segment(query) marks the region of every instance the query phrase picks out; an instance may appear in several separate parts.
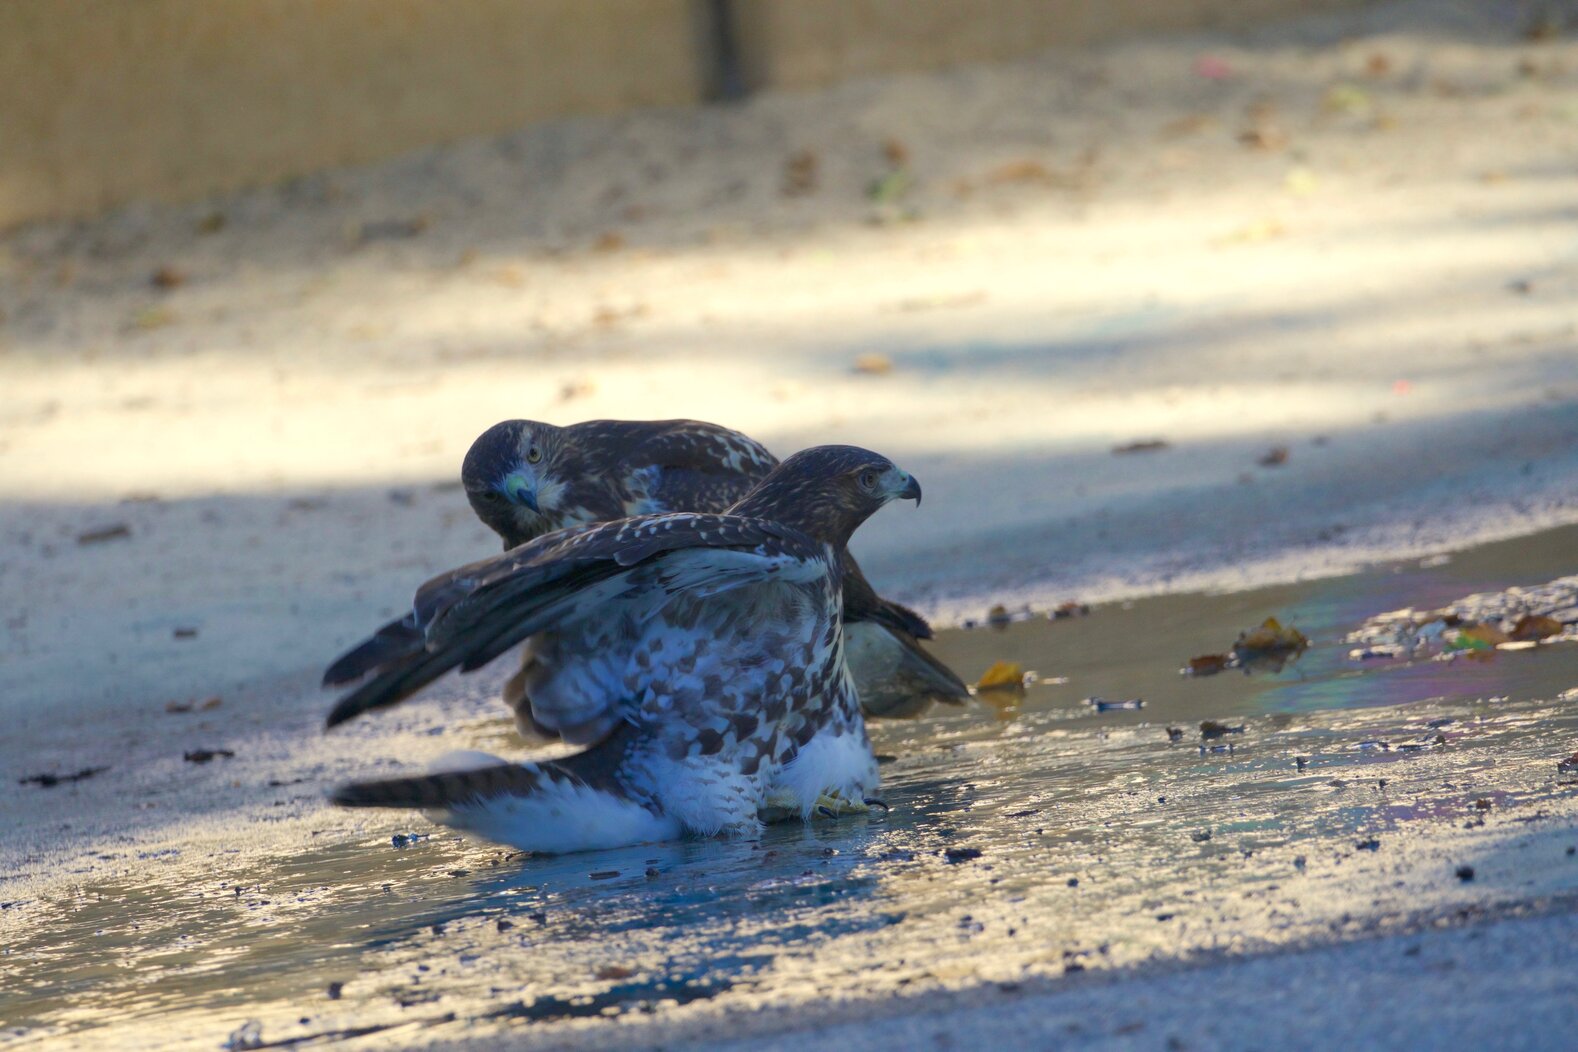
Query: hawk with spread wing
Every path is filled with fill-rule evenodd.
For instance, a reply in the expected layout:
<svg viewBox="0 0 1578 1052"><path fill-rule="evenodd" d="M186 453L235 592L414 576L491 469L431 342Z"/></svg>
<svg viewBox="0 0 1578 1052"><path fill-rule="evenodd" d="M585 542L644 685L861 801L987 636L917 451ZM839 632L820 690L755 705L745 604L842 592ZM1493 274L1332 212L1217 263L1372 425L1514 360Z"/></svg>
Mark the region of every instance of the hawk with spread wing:
<svg viewBox="0 0 1578 1052"><path fill-rule="evenodd" d="M462 481L474 512L511 549L551 531L581 524L663 512L723 512L743 497L779 463L765 447L741 433L714 424L689 420L642 421L594 420L563 428L524 419L494 424L474 442L463 462ZM968 689L954 673L921 647L919 640L932 638L932 629L921 616L899 604L879 597L847 551L842 551L846 656L866 716L903 717L918 715L936 701L959 705L969 699ZM580 740L535 712L534 696L555 672L547 661L554 642L546 638L527 641L520 669L505 686L504 695L523 734ZM351 682L402 649L422 644L409 618L389 624L365 644L339 659L324 676L327 687Z"/></svg>
<svg viewBox="0 0 1578 1052"><path fill-rule="evenodd" d="M590 747L562 761L518 764L499 761L465 771L348 784L332 794L340 805L412 807L436 811L440 822L527 850L553 852L610 847L689 834L753 831L764 805L788 806L807 817L827 795L860 802L878 788L877 770L845 658L841 596L846 542L865 518L893 499L921 499L919 483L882 456L855 447L823 446L800 452L777 467L725 514L663 513L559 530L428 581L417 593L410 619L424 646L399 650L371 670L374 678L340 701L336 710L360 711L406 697L452 669L472 671L532 636L551 633L558 673L532 704L561 726L574 727Z"/></svg>

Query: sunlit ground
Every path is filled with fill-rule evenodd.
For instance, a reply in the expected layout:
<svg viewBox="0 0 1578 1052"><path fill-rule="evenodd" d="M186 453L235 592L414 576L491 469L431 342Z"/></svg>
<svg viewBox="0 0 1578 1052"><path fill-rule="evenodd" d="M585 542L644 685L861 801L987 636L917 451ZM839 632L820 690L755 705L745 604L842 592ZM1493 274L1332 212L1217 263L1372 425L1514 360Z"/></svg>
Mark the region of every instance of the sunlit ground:
<svg viewBox="0 0 1578 1052"><path fill-rule="evenodd" d="M111 848L104 868L20 903L1 962L12 1026L123 1047L212 1046L253 1020L266 1041L362 1032L419 1042L524 1028L545 1041L612 1041L587 1021L639 1026L708 1027L755 1007L812 1005L838 1019L874 996L902 996L913 1006L982 982L1012 986L1130 966L1230 959L1262 951L1569 908L1578 889L1578 785L1556 765L1577 737L1578 646L1571 639L1477 659L1355 662L1344 639L1369 614L1410 604L1427 610L1494 583L1564 568L1578 536L1571 530L1476 550L1442 565L1385 567L1373 574L1216 597L1184 596L1096 608L1086 616L950 634L938 650L962 670L1012 658L1047 677L1024 693L876 731L891 813L812 827L777 826L759 843L698 842L538 860L490 848L392 813L361 821L350 836L332 819L284 855L167 843L137 853ZM1269 612L1304 629L1315 646L1284 671L1181 679L1176 668L1196 652L1220 649ZM413 729L447 726L451 745L514 748L504 719L460 719L416 706ZM270 787L287 817L321 818L314 783ZM1096 712L1089 697L1145 700L1140 710ZM1202 739L1202 719L1239 729ZM1119 1032L1143 1014L1091 1023Z"/></svg>

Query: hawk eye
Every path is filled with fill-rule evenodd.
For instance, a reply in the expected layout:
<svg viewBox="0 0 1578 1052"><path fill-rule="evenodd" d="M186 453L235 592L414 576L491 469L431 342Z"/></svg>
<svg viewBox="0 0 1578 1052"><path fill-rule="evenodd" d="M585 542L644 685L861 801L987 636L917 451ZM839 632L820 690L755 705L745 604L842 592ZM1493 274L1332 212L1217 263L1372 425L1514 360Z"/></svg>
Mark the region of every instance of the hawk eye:
<svg viewBox="0 0 1578 1052"><path fill-rule="evenodd" d="M528 463L535 464L542 460L542 453L539 447L532 445L529 450L526 458Z"/></svg>
<svg viewBox="0 0 1578 1052"><path fill-rule="evenodd" d="M868 491L874 489L877 483L877 473L872 470L866 470L860 475L859 482L862 488Z"/></svg>

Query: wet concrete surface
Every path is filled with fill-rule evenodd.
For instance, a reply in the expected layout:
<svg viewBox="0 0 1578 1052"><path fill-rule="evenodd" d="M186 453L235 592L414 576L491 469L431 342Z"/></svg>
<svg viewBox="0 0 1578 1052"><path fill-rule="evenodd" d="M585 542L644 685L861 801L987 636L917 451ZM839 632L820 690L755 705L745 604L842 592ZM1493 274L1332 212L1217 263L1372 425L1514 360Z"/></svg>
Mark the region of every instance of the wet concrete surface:
<svg viewBox="0 0 1578 1052"><path fill-rule="evenodd" d="M874 728L891 812L808 825L775 826L759 842L686 842L550 859L517 855L428 826L416 815L377 816L353 839L332 831L258 861L176 850L8 907L0 968L0 1044L49 1038L86 1047L282 1047L350 1037L371 1045L507 1036L544 1042L639 1043L649 1026L743 1019L762 1006L814 1006L819 1017L870 1003L1113 977L1514 915L1570 915L1578 898L1578 776L1557 769L1578 746L1578 645L1567 635L1529 648L1456 658L1354 660L1350 636L1383 611L1439 608L1471 594L1545 583L1575 570L1578 527L1361 574L1228 595L1182 595L1093 608L1088 615L945 633L937 650L971 679L996 660L1017 661L1041 677L1021 695L995 695L967 709ZM1282 670L1185 678L1178 671L1192 656L1221 651L1268 615L1303 631L1312 647ZM507 724L496 719L453 731L457 745L499 749ZM1144 700L1143 708L1098 711L1091 699ZM1243 729L1204 739L1205 719Z"/></svg>

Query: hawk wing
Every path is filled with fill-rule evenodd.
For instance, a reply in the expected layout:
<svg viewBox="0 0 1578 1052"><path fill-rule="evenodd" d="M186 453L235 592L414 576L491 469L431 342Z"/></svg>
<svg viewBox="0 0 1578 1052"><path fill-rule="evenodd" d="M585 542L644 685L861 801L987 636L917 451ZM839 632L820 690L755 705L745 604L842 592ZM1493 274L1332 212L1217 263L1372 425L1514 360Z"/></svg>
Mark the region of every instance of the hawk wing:
<svg viewBox="0 0 1578 1052"><path fill-rule="evenodd" d="M829 571L822 546L797 531L765 520L723 515L678 513L619 520L550 533L501 555L464 566L428 581L419 589L408 618L387 626L330 668L333 673L357 654L377 656L373 678L338 701L327 721L330 728L367 710L394 705L450 670L473 671L531 635L584 618L651 617L676 594L715 595L751 582L775 579L790 581Z"/></svg>
<svg viewBox="0 0 1578 1052"><path fill-rule="evenodd" d="M595 420L572 426L571 430L590 476L612 472L623 491L621 509L599 509L605 518L672 511L722 512L749 492L779 462L763 445L737 431L702 421L681 419L660 421Z"/></svg>

